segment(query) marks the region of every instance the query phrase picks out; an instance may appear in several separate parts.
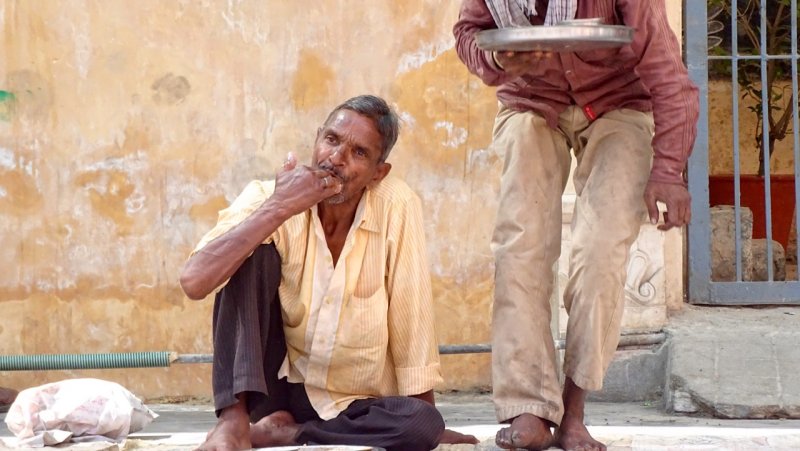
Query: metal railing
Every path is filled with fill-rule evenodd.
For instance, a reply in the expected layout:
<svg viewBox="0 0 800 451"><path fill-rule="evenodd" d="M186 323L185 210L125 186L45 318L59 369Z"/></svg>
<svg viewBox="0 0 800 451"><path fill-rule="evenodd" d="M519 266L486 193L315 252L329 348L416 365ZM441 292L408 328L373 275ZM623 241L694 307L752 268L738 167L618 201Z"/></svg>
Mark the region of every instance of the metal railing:
<svg viewBox="0 0 800 451"><path fill-rule="evenodd" d="M773 215L770 155L769 147L770 115L767 61L789 61L791 66L792 100L792 120L795 198L795 224L800 226L800 196L797 191L800 186L800 126L798 118L798 89L797 0L791 0L791 54L768 54L767 35L767 6L778 2L759 1L760 29L758 55L741 55L738 40L740 19L737 2L731 1L730 21L731 49L730 55L708 55L708 10L706 0L687 0L684 4L687 66L691 77L700 90L700 119L698 125L698 135L688 169L689 185L692 196L692 222L689 227L689 302L713 304L800 304L800 283L797 279L785 281L775 281L773 238ZM711 223L709 200L709 61L721 61L731 63L732 107L732 134L734 198L735 262L736 281L731 282L712 281L711 237ZM740 101L739 64L744 61L760 61L762 130L763 150L766 251L766 281L747 281L743 274L744 260L742 245L741 158L739 137L739 113ZM800 262L800 248L795 255ZM794 233L799 233L796 225Z"/></svg>

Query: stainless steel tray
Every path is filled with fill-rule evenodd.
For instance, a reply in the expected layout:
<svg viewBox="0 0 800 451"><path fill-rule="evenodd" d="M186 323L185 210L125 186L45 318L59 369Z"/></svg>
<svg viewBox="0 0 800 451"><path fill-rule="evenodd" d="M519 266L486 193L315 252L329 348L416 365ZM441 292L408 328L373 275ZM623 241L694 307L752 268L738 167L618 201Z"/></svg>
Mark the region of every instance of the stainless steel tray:
<svg viewBox="0 0 800 451"><path fill-rule="evenodd" d="M571 52L624 46L630 43L633 39L635 29L626 26L601 24L597 19L581 19L566 22L553 26L538 26L484 30L476 34L476 43L480 49L494 51L532 51Z"/></svg>

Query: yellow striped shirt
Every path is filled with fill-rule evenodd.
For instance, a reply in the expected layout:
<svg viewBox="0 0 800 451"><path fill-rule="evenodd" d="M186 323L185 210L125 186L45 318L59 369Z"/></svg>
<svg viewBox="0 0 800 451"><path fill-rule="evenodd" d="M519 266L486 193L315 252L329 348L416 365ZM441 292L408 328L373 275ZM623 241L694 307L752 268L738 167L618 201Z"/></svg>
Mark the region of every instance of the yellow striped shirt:
<svg viewBox="0 0 800 451"><path fill-rule="evenodd" d="M288 352L282 375L288 375L290 381L304 382L312 405L323 420L333 418L356 399L397 395L416 395L430 390L441 381L439 358L436 341L428 264L419 198L402 180L389 176L376 186L366 191L336 267L331 270L342 272L338 277L343 282L321 297L319 293L329 289L327 281L319 288L319 255L330 255L317 247L326 245L319 239L316 209L311 209L287 220L265 243L274 242L282 260L282 277L279 289ZM274 182L252 181L228 209L220 211L217 225L202 238L195 252L245 219L274 192Z"/></svg>

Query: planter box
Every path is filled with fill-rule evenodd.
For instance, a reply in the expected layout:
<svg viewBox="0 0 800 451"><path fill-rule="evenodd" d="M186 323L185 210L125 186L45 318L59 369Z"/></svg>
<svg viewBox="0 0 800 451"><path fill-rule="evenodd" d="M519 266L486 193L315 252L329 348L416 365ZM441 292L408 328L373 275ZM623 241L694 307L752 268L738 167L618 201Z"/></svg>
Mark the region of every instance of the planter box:
<svg viewBox="0 0 800 451"><path fill-rule="evenodd" d="M770 179L771 199L772 239L781 243L783 247L787 250L795 208L796 196L793 175L771 175ZM740 175L740 205L751 209L753 216L753 239L759 239L766 238L766 215L764 187L764 178L756 175ZM722 205L734 206L734 175L710 175L709 180L709 195L710 207Z"/></svg>

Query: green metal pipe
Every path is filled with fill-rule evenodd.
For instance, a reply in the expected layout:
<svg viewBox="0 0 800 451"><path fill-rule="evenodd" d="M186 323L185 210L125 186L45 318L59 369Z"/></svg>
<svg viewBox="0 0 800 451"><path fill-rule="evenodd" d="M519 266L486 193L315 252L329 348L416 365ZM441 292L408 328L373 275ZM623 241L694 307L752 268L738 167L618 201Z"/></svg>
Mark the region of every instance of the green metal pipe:
<svg viewBox="0 0 800 451"><path fill-rule="evenodd" d="M0 356L0 371L60 370L87 369L132 368L145 367L168 367L175 358L175 353L165 352L136 352L134 353L71 354L16 355Z"/></svg>
<svg viewBox="0 0 800 451"><path fill-rule="evenodd" d="M0 356L0 371L68 370L81 369L140 368L145 367L168 367L172 364L185 364L212 363L213 358L212 354L179 354L172 352L140 352L136 353L76 354L25 355L7 356ZM639 347L657 345L663 343L666 339L665 333L661 332L625 335L620 336L618 348ZM444 355L482 353L491 353L491 343L482 344L446 345L439 345L439 352ZM565 349L565 344L564 340L555 340L555 349Z"/></svg>

